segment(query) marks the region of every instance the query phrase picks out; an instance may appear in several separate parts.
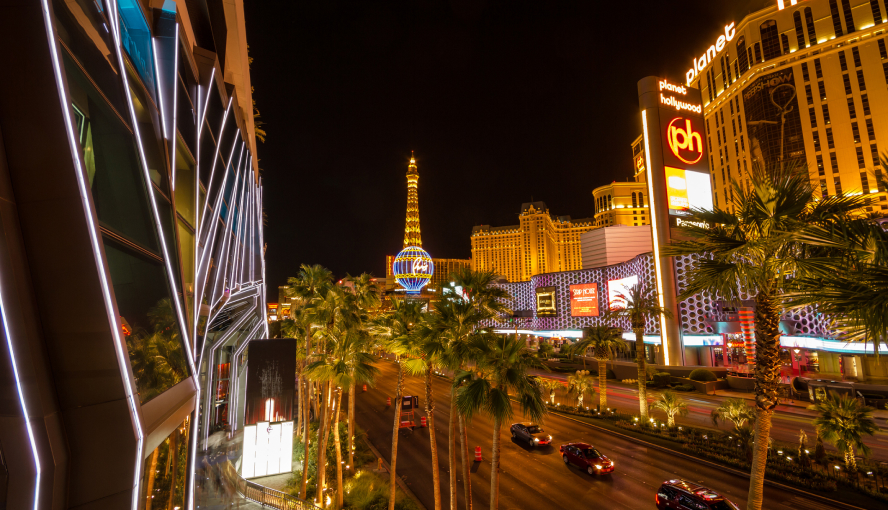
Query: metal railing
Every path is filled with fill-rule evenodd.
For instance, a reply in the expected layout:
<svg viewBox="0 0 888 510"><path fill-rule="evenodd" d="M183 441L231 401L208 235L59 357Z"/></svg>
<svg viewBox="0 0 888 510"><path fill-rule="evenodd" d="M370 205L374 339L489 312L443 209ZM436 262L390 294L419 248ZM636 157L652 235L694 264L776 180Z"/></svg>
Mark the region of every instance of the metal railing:
<svg viewBox="0 0 888 510"><path fill-rule="evenodd" d="M274 489L243 479L236 471L229 460L223 468L224 474L234 486L237 493L241 495L246 499L262 505L280 510L319 510L319 508L313 504L281 491Z"/></svg>

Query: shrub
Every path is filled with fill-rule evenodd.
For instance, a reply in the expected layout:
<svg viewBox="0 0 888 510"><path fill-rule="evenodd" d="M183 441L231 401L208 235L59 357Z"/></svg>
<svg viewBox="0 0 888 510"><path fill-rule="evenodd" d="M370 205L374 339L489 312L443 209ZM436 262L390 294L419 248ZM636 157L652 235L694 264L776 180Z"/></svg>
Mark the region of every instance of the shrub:
<svg viewBox="0 0 888 510"><path fill-rule="evenodd" d="M663 387L668 385L670 381L671 375L666 372L660 372L653 375L653 382L655 382L659 387Z"/></svg>
<svg viewBox="0 0 888 510"><path fill-rule="evenodd" d="M710 382L718 380L714 373L706 369L702 368L694 369L690 374L688 378L694 381L705 382Z"/></svg>
<svg viewBox="0 0 888 510"><path fill-rule="evenodd" d="M680 384L678 385L673 386L673 390L687 392L696 390L695 386L691 384Z"/></svg>

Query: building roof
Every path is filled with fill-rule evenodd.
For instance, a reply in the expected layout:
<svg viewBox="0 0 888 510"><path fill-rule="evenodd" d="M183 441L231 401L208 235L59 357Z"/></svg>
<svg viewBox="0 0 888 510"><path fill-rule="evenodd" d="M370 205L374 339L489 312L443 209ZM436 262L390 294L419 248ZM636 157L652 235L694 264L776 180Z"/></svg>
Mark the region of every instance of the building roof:
<svg viewBox="0 0 888 510"><path fill-rule="evenodd" d="M536 201L532 202L523 203L521 207L521 213L527 213L532 206L534 210L540 211L544 211L548 210L548 209L545 203L541 201Z"/></svg>

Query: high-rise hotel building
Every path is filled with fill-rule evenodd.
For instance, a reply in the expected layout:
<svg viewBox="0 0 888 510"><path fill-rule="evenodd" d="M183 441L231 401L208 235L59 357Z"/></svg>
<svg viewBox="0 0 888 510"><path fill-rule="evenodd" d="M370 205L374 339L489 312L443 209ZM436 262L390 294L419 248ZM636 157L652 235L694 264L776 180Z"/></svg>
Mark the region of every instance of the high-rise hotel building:
<svg viewBox="0 0 888 510"><path fill-rule="evenodd" d="M888 15L884 0L775 0L771 6L745 16L739 23L727 25L711 47L703 51L686 74L687 84L702 90L715 205L729 208L735 191L730 184L735 179L745 190L753 163L765 165L794 160L807 166L810 176L824 197L842 192L867 194L866 209L869 213L888 210L888 201L877 177L883 174L879 155L888 149L888 25L884 24Z"/></svg>
<svg viewBox="0 0 888 510"><path fill-rule="evenodd" d="M471 234L472 266L474 270L494 270L511 282L527 281L533 276L542 273L582 269L580 235L594 228L594 220L590 218L574 220L569 216L552 216L544 202L537 201L522 204L518 225L499 227L487 225L475 226Z"/></svg>
<svg viewBox="0 0 888 510"><path fill-rule="evenodd" d="M642 136L640 136L632 143L633 165L634 174L633 180L624 182L614 182L594 189L592 193L595 211L594 226L599 227L604 227L620 225L631 226L638 226L650 224L649 200L645 175L645 161Z"/></svg>

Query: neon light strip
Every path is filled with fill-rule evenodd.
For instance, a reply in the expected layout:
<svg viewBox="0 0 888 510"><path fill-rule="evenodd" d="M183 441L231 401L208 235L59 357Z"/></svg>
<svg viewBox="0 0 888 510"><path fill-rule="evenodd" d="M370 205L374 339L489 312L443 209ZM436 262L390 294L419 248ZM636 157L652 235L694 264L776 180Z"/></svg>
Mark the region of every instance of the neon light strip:
<svg viewBox="0 0 888 510"><path fill-rule="evenodd" d="M155 71L157 76L157 82L156 86L158 93L159 103L160 107L159 108L162 122L163 134L165 139L169 140L168 130L164 111L165 109L163 97L162 88L160 85L161 79L160 71L158 62L157 51L155 42L156 38L152 38L151 42L152 46Z"/></svg>
<svg viewBox="0 0 888 510"><path fill-rule="evenodd" d="M175 46L174 53L174 70L173 91L172 120L173 132L171 154L171 168L172 172L171 185L171 189L175 192L176 174L176 159L177 137L177 101L178 79L178 61L179 35L179 24L175 23L175 37L174 42Z"/></svg>
<svg viewBox="0 0 888 510"><path fill-rule="evenodd" d="M22 389L21 377L18 371L16 358L7 319L5 306L2 296L2 291L0 291L0 316L2 316L3 327L6 338L17 391L29 440L31 450L34 460L36 473L34 495L34 510L38 508L40 486L41 466L34 436L33 430L30 423L30 419Z"/></svg>
<svg viewBox="0 0 888 510"><path fill-rule="evenodd" d="M229 289L234 288L239 282L237 271L239 265L241 249L239 241L243 223L244 211L244 204L247 194L248 171L246 167L243 176L243 181L240 192L240 197L236 202L238 211L237 216L237 224L233 230L234 238L232 242L234 258L231 267L231 272Z"/></svg>
<svg viewBox="0 0 888 510"><path fill-rule="evenodd" d="M259 248L261 255L261 281L265 283L265 270L264 247L264 227L260 213L259 226L260 243ZM267 303L267 289L265 285L261 285L261 290L262 294L261 303ZM263 193L262 183L260 178L258 189L258 193L260 204L262 203ZM265 324L265 338L269 338L268 320L261 321Z"/></svg>
<svg viewBox="0 0 888 510"><path fill-rule="evenodd" d="M231 236L229 229L232 211L230 204L227 212L226 223L223 227L224 231L218 259L219 263L213 288L210 301L211 311L219 302L222 299L221 296L217 299L220 281L223 281L222 288L222 293L224 296L224 280L228 278L227 257L228 247ZM233 195L237 192L239 183L235 182L232 194ZM240 176L240 170L236 175L236 182Z"/></svg>
<svg viewBox="0 0 888 510"><path fill-rule="evenodd" d="M221 184L221 187L215 202L213 212L214 219L210 221L209 230L205 239L205 244L199 267L202 271L204 265L208 260L208 254L211 254L215 243L215 234L219 219L218 217L225 189L227 185L227 180L229 173L226 168L225 175ZM237 146L237 139L234 140L229 158L229 165L233 158L233 153ZM242 151L238 158L242 157L244 145L242 141L241 145ZM241 163L239 158L238 166ZM203 219L202 223L207 223Z"/></svg>
<svg viewBox="0 0 888 510"><path fill-rule="evenodd" d="M114 339L114 345L124 385L124 390L136 435L136 454L134 470L133 492L131 507L135 510L138 506L143 438L142 429L135 403L133 392L133 385L130 379L123 350L124 342L120 337L120 327L111 295L103 260L99 234L95 224L94 211L87 183L88 179L81 164L74 128L74 124L71 118L67 89L62 74L54 28L49 10L48 0L41 0L49 47L63 116L68 136L69 149L77 172L77 181L90 235L90 240L98 272L110 328ZM119 38L116 13L113 9L112 0L108 0L112 19L112 31L119 59ZM35 493L35 510L37 507L37 494Z"/></svg>
<svg viewBox="0 0 888 510"><path fill-rule="evenodd" d="M665 308L662 280L662 267L660 259L660 253L657 224L656 201L655 194L653 188L652 170L650 156L648 125L646 115L647 110L643 110L642 115L647 177L649 196L649 203L651 220L653 251L655 266L655 270L658 298L658 303L661 308ZM666 331L666 319L665 314L660 313L660 333L661 331L665 366L670 364L668 342Z"/></svg>
<svg viewBox="0 0 888 510"><path fill-rule="evenodd" d="M223 132L227 118L231 108L232 99L230 97L229 102L220 127L218 138L216 142L216 150L214 154L210 177L207 182L206 199L202 208L201 219L200 223L203 225L207 209L207 204L210 197L215 168L219 158L219 154L222 144L223 136ZM232 152L236 144L239 132L239 128L234 138ZM230 158L226 163L227 166L231 164ZM219 191L224 193L224 188Z"/></svg>
<svg viewBox="0 0 888 510"><path fill-rule="evenodd" d="M204 125L207 113L210 94L213 88L215 68L214 66L211 71L211 75L207 87L207 95L205 101L203 112L203 117L200 117L200 123L198 127L198 144L200 139L200 135L202 134L202 129ZM221 129L220 131L220 137L221 135ZM224 127L224 121L223 124Z"/></svg>
<svg viewBox="0 0 888 510"><path fill-rule="evenodd" d="M199 219L196 210L199 204L200 182L200 125L197 129L197 138L195 155L196 161L194 180L194 200L193 204L194 212L193 225L195 232L193 246L194 260L193 260L195 287L193 294L193 321L192 330L194 342L191 348L196 356L198 336L197 332L200 307L200 297L197 293L198 270L201 253L199 234L200 230ZM198 83L197 90L197 118L201 119L201 88Z"/></svg>

